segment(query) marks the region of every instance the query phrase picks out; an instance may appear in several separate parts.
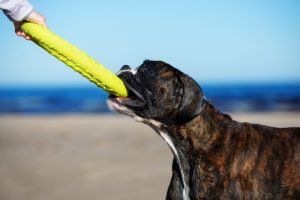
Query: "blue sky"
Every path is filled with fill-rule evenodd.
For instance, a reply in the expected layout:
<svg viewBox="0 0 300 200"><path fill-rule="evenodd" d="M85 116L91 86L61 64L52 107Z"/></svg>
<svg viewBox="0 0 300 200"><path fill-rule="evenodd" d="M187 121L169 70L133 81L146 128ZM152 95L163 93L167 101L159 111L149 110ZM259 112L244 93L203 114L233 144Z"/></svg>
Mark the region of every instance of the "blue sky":
<svg viewBox="0 0 300 200"><path fill-rule="evenodd" d="M144 59L163 60L178 68L203 83L233 83L248 82L252 83L269 82L291 82L300 81L300 0L288 0L282 1L276 0L228 1L176 0L153 0L149 1L133 0L118 1L114 0L93 0L61 1L56 0L46 1L31 0L31 2L37 10L46 16L49 28L57 34L74 44L115 73L124 63L136 68ZM1 60L0 69L0 86L56 86L65 85L70 86L89 85L90 82L41 49L33 43L15 36L12 25L1 12L0 17L0 56Z"/></svg>

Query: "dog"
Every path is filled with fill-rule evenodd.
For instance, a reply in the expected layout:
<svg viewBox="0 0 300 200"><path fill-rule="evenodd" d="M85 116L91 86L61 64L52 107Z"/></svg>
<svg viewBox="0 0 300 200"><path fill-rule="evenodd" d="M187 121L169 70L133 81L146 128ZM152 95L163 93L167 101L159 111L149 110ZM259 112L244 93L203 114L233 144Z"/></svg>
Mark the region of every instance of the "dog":
<svg viewBox="0 0 300 200"><path fill-rule="evenodd" d="M172 178L166 195L166 200L235 199L300 199L300 147L299 142L300 128L275 128L258 124L242 123L233 120L230 116L219 111L205 99L201 87L190 77L165 62L147 60L135 70L126 65L122 67L118 74L129 92L127 99L110 95L108 100L109 108L131 117L152 127L168 144L174 156L172 168Z"/></svg>

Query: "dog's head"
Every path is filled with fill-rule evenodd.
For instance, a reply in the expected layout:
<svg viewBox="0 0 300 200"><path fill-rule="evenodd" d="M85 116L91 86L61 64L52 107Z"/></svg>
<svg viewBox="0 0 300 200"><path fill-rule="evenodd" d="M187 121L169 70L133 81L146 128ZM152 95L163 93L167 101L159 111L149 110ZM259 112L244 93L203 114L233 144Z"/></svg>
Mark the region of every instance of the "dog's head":
<svg viewBox="0 0 300 200"><path fill-rule="evenodd" d="M149 61L147 60L135 70L126 65L122 67L118 75L124 83L130 95L126 98L117 97L112 95L109 98L109 104L111 108L123 114L143 120L153 120L164 123L171 122L182 122L190 120L200 113L203 107L203 96L201 88L198 85L192 78L176 69L170 65L161 61Z"/></svg>

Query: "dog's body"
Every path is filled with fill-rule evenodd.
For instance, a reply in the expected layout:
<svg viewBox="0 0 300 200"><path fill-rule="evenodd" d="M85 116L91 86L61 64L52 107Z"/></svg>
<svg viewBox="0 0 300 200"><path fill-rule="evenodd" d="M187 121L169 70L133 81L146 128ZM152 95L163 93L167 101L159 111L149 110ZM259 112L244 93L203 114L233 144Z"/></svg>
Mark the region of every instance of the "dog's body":
<svg viewBox="0 0 300 200"><path fill-rule="evenodd" d="M119 76L124 82L131 94L128 98L119 98L111 96L109 102L110 106L116 111L130 116L153 127L169 145L174 155L172 179L167 194L167 199L171 200L208 199L300 199L300 128L274 128L257 124L241 123L232 120L230 116L223 114L215 109L212 105L203 98L202 90L194 80L166 63L158 61L146 61L134 72L127 66L123 66Z"/></svg>

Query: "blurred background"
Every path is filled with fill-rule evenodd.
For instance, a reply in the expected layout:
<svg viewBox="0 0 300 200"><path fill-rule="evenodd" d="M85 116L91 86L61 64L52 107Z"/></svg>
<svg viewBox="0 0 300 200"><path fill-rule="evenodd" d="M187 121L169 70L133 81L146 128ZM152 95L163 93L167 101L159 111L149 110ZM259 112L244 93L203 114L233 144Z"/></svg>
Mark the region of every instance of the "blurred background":
<svg viewBox="0 0 300 200"><path fill-rule="evenodd" d="M139 66L145 59L160 60L167 62L193 77L203 87L207 99L211 100L220 110L227 111L300 111L300 30L299 15L300 1L248 1L244 2L236 1L190 1L186 2L178 1L138 1L130 0L121 2L115 1L98 1L92 0L71 2L67 1L60 2L54 1L49 2L32 0L32 3L39 12L46 16L49 28L59 35L77 46L98 61L114 72L118 71L122 65L127 64L133 67ZM2 14L0 18L1 30L0 46L1 58L0 81L0 113L46 113L85 112L108 112L105 101L107 95L87 80L32 43L15 36L11 22Z"/></svg>
<svg viewBox="0 0 300 200"><path fill-rule="evenodd" d="M194 78L201 86L207 99L213 103L219 110L230 114L237 120L265 124L280 127L300 125L300 2L296 0L236 1L168 0L139 1L135 0L115 1L80 0L76 1L46 1L30 0L35 8L46 17L49 28L63 38L74 44L115 73L124 63L136 68L146 59L165 61ZM3 13L0 13L0 142L0 199L163 199L169 182L172 155L162 140L147 127L110 112L106 104L107 94L84 78L34 44L16 36L12 24Z"/></svg>

